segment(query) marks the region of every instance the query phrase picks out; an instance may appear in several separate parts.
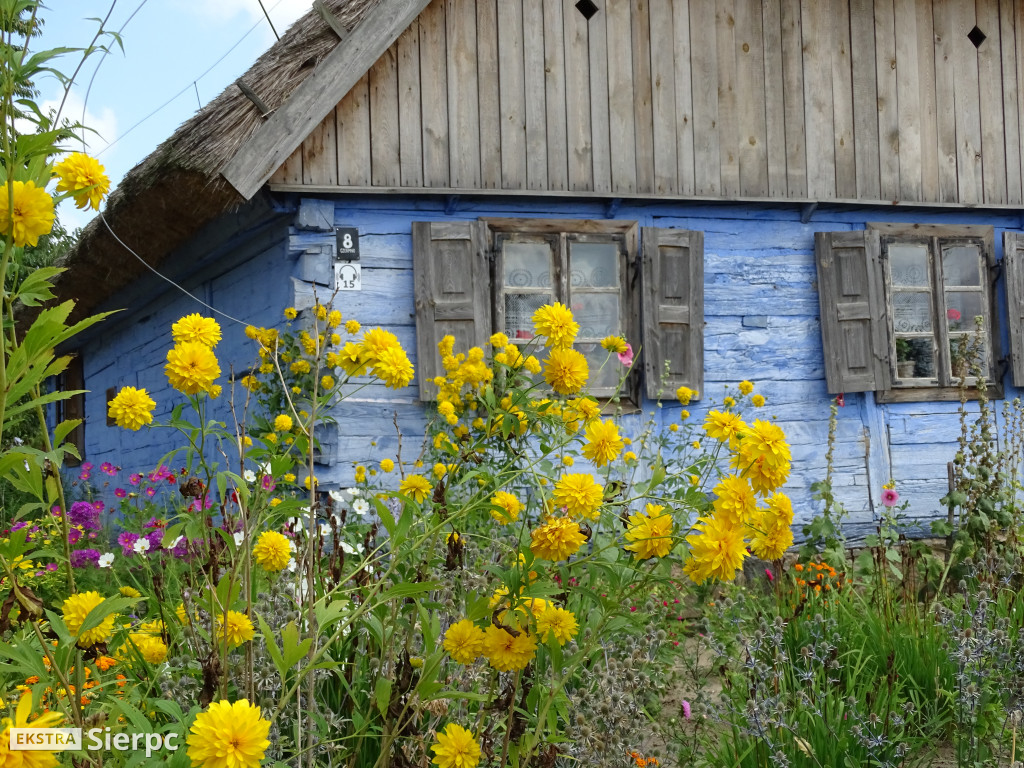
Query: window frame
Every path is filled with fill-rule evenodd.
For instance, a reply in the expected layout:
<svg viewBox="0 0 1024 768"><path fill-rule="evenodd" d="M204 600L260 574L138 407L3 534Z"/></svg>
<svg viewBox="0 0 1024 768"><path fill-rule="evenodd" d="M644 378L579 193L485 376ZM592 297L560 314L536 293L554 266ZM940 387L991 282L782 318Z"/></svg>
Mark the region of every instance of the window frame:
<svg viewBox="0 0 1024 768"><path fill-rule="evenodd" d="M943 280L942 250L946 245L975 244L979 247L983 269L981 291L987 324L989 363L987 397L999 399L1003 397L1002 375L1003 363L1000 347L1000 330L995 285L998 274L994 250L994 227L982 225L933 225L868 222L865 228L878 231L880 243L879 256L884 288L885 324L889 358L890 388L876 391L878 403L960 400L959 379L951 371L949 330L946 321L946 293L948 289ZM932 336L938 354L935 363L936 377L903 379L898 374L893 287L888 246L893 244L924 244L927 248L929 283L928 291ZM969 399L977 399L976 377L967 377Z"/></svg>
<svg viewBox="0 0 1024 768"><path fill-rule="evenodd" d="M553 244L553 277L550 292L555 300L570 306L572 294L570 256L571 244L575 242L615 243L619 250L619 312L624 336L635 351L641 348L640 295L636 288L639 280L640 258L638 221L615 220L504 218L481 218L487 226L490 240L491 270L492 329L504 332L505 324L504 296L505 292L503 244L511 241L538 242L542 240ZM641 405L639 365L635 365L618 393L620 406L625 404L637 408ZM613 388L591 388L592 394L602 402L613 402Z"/></svg>

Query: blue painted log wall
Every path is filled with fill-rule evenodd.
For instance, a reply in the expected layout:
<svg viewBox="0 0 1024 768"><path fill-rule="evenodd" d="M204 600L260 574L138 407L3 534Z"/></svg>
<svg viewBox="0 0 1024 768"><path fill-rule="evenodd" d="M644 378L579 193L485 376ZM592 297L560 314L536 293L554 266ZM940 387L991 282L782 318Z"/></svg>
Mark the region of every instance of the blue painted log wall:
<svg viewBox="0 0 1024 768"><path fill-rule="evenodd" d="M777 418L793 446L793 474L786 489L793 499L798 521L807 521L818 509L809 487L824 476L830 400L825 385L813 245L814 232L862 229L867 221L993 225L997 258L1002 259L1002 230L1022 228L1018 215L974 210L819 207L808 223L802 223L800 207L743 204L621 203L614 218L637 221L640 225L701 230L705 233L705 392L720 399L726 386L750 378L768 401L763 412ZM472 220L486 216L603 219L609 211L606 203L565 199L481 198L459 200L450 214L444 213L451 200L381 195L281 201L295 208L294 226L243 264L192 286L193 292L243 324L221 320L226 337L217 351L223 367L243 371L255 360L255 348L244 336L242 324L282 325L281 310L287 305L309 306L314 290L325 296L333 236L323 225L356 226L360 233L362 291L340 293L335 305L346 317L393 330L413 357L416 349L410 223L419 220ZM894 477L913 517L931 518L945 514L937 501L946 491L946 464L953 456L959 429L956 403L925 402L881 405L869 394L848 394L839 418L835 460L837 493L862 531L870 527L883 483ZM166 429L133 433L105 426L104 390L128 384L147 387L159 404L158 419L181 398L168 387L162 370L173 321L185 313L204 310L185 296L171 292L143 307L135 307L104 324L103 332L85 345L87 459L95 463L109 461L133 470L148 469L176 442ZM416 451L424 430L425 414L413 387L398 393L370 385L337 408L338 434L326 437L325 462L316 472L324 488L351 483L354 463L378 460L396 451L395 416L404 434L405 458ZM651 413L660 426L679 418L677 402L659 408L647 401L643 414L631 418L629 426L636 433ZM1004 289L999 287L1003 350L1008 349ZM706 400L690 407L693 419L701 420ZM225 396L212 413L227 418ZM1020 395L1006 378L1006 397Z"/></svg>

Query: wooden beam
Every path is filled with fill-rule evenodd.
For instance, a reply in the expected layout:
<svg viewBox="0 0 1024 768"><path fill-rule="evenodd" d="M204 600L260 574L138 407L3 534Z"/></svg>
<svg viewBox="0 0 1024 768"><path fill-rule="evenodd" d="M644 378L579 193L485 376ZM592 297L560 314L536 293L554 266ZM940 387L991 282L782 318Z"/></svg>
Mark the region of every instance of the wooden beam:
<svg viewBox="0 0 1024 768"><path fill-rule="evenodd" d="M239 149L222 170L222 175L244 198L249 199L255 194L318 124L326 117L380 56L416 18L428 4L429 0L382 0L323 60L313 73L302 82L273 114Z"/></svg>
<svg viewBox="0 0 1024 768"><path fill-rule="evenodd" d="M312 6L332 29L340 40L344 40L349 34L342 24L340 20L327 7L322 0L313 0Z"/></svg>

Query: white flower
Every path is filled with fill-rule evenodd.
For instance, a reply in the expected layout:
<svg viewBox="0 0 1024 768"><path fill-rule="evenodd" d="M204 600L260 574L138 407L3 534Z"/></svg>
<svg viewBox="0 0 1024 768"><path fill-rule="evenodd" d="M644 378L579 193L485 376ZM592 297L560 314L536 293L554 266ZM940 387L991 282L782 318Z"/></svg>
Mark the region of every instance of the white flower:
<svg viewBox="0 0 1024 768"><path fill-rule="evenodd" d="M355 547L343 541L339 543L342 551L348 554L358 554L359 550L358 551Z"/></svg>
<svg viewBox="0 0 1024 768"><path fill-rule="evenodd" d="M289 540L289 547L291 552L295 552L297 551L297 547L294 541L295 540Z"/></svg>
<svg viewBox="0 0 1024 768"><path fill-rule="evenodd" d="M365 516L370 510L370 504L364 499L355 499L352 504L352 510L361 516Z"/></svg>
<svg viewBox="0 0 1024 768"><path fill-rule="evenodd" d="M182 541L184 537L180 535L170 543L164 545L164 549L173 549Z"/></svg>
<svg viewBox="0 0 1024 768"><path fill-rule="evenodd" d="M346 501L345 496L343 491L339 490L331 490L328 494L333 501L337 503L343 503Z"/></svg>
<svg viewBox="0 0 1024 768"><path fill-rule="evenodd" d="M291 517L286 520L286 525L291 526L293 531L296 533L300 532L304 530L303 523L302 519L298 517Z"/></svg>
<svg viewBox="0 0 1024 768"><path fill-rule="evenodd" d="M260 464L260 472L264 475L268 475L272 474L272 468L270 462Z"/></svg>
<svg viewBox="0 0 1024 768"><path fill-rule="evenodd" d="M359 488L355 487L352 487L345 490L351 497L355 498L360 496L361 492Z"/></svg>
<svg viewBox="0 0 1024 768"><path fill-rule="evenodd" d="M245 534L244 531L239 531L233 534L234 541L236 546L242 546L245 538Z"/></svg>
<svg viewBox="0 0 1024 768"><path fill-rule="evenodd" d="M114 553L110 552L102 554L98 561L98 566L101 568L110 568L115 558Z"/></svg>
<svg viewBox="0 0 1024 768"><path fill-rule="evenodd" d="M287 567L288 572L294 573L297 567L297 563L294 557L289 560Z"/></svg>
<svg viewBox="0 0 1024 768"><path fill-rule="evenodd" d="M256 475L254 471L249 469L246 469L243 474L244 480L248 483L254 483L256 480Z"/></svg>
<svg viewBox="0 0 1024 768"><path fill-rule="evenodd" d="M133 547L134 552L141 554L146 553L150 548L150 543L148 539L144 537L141 537L134 542Z"/></svg>

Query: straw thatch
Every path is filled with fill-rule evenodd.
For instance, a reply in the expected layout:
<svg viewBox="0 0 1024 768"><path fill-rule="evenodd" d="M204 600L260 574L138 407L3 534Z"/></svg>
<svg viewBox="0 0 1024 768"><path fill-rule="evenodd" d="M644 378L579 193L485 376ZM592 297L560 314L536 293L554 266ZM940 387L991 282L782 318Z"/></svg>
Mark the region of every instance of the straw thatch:
<svg viewBox="0 0 1024 768"><path fill-rule="evenodd" d="M203 226L246 201L219 175L222 168L265 119L260 110L234 83L182 125L152 153L130 171L107 200L104 215L116 235L154 267L159 265ZM338 36L316 10L312 10L296 22L241 78L270 110L276 110L339 42ZM76 318L87 314L147 270L113 238L98 216L84 228L79 242L63 261L66 271L58 282L59 297L77 299ZM346 29L351 29L376 5L378 0L323 0L325 4Z"/></svg>

